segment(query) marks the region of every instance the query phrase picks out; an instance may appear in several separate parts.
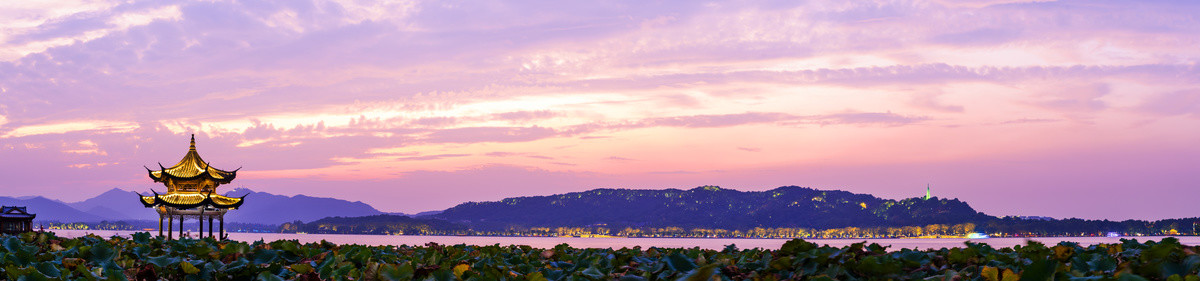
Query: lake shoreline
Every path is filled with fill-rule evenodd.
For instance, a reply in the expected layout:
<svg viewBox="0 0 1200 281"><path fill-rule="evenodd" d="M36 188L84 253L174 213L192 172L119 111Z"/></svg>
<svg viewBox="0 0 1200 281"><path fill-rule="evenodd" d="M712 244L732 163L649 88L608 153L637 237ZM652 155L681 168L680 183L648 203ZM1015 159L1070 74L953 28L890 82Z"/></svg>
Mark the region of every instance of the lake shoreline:
<svg viewBox="0 0 1200 281"><path fill-rule="evenodd" d="M346 245L424 245L430 243L445 245L465 244L482 246L498 244L503 245L527 245L539 248L552 248L557 245L564 244L580 248L631 248L635 247L684 248L698 248L720 250L729 245L734 245L739 248L777 249L791 238L623 238L543 237L482 236L452 236L325 234L254 233L230 232L229 239L246 242L259 241L294 240L304 243L326 241L332 243ZM1048 245L1053 245L1062 242L1074 242L1083 245L1090 245L1108 243L1120 243L1120 239L1134 239L1141 242L1148 241L1159 241L1167 237L1176 237L1183 245L1200 245L1200 236L1129 236L1125 237L1034 237L973 239L963 238L865 238L803 239L816 244L840 247L862 242L875 243L895 249L908 248L920 249L964 247L966 242L987 244L996 248L1026 245L1027 241L1034 241ZM94 234L105 238L115 235L128 237L134 233L147 231L67 230L53 230L56 235L63 237L76 237Z"/></svg>

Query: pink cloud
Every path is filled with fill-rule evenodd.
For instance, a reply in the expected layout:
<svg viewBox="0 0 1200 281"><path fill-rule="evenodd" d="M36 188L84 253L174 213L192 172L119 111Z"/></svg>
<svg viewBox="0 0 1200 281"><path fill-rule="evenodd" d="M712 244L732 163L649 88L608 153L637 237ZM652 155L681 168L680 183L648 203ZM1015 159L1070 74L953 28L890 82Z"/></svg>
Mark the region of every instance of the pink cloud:
<svg viewBox="0 0 1200 281"><path fill-rule="evenodd" d="M518 111L493 114L493 118L512 121L523 122L544 119L563 115L560 113L553 112L546 110L541 110L539 111Z"/></svg>
<svg viewBox="0 0 1200 281"><path fill-rule="evenodd" d="M1036 102L1037 105L1046 107L1060 111L1083 111L1087 112L1108 109L1108 105L1100 99L1112 92L1107 84L1091 84L1093 85L1075 86L1071 86L1054 89L1054 92L1047 93L1043 93L1044 100Z"/></svg>
<svg viewBox="0 0 1200 281"><path fill-rule="evenodd" d="M917 93L919 94L914 94L910 103L914 106L920 108L946 112L964 112L964 107L959 105L951 105L945 104L938 100L938 98L942 93Z"/></svg>
<svg viewBox="0 0 1200 281"><path fill-rule="evenodd" d="M1140 110L1154 114L1171 115L1184 115L1194 117L1200 117L1200 90L1196 89L1190 89L1186 90L1155 94L1146 100L1139 107Z"/></svg>
<svg viewBox="0 0 1200 281"><path fill-rule="evenodd" d="M435 131L429 135L428 142L463 143L486 142L516 142L529 141L554 136L558 133L553 129L533 126L535 127L484 127L454 128Z"/></svg>
<svg viewBox="0 0 1200 281"><path fill-rule="evenodd" d="M1061 120L1048 119L1030 118L1021 118L1019 119L1015 119L1002 122L1000 124L1017 124L1038 123L1045 123L1061 121Z"/></svg>

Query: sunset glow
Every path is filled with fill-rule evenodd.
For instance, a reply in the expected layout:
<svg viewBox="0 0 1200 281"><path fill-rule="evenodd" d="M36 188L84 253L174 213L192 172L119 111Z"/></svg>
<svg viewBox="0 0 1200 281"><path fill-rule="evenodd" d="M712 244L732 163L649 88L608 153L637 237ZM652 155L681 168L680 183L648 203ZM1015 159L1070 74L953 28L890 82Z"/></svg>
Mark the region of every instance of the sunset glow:
<svg viewBox="0 0 1200 281"><path fill-rule="evenodd" d="M67 202L85 199L114 187L141 192L160 187L147 178L142 166L171 165L187 151L189 136L195 133L198 150L215 166L243 169L234 185L277 194L302 194L362 201L389 213L441 210L459 203L604 188L663 189L713 185L742 190L765 190L788 184L872 194L885 198L919 197L929 183L935 196L961 199L988 215L1032 215L1107 219L1195 217L1200 207L1200 75L1200 4L1181 1L860 1L706 2L368 1L94 1L0 4L0 178L0 188L6 196L42 195Z"/></svg>

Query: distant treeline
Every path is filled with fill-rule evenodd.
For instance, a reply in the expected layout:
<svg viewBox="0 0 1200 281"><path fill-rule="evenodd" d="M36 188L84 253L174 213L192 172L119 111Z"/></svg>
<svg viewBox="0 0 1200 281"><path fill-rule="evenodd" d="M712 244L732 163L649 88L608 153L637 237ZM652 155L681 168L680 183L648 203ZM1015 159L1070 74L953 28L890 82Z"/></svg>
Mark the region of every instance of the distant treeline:
<svg viewBox="0 0 1200 281"><path fill-rule="evenodd" d="M297 221L280 225L278 231L286 233L311 233L334 234L373 234L396 235L435 235L458 234L468 229L464 226L439 219L414 218L397 215L375 215L359 217L330 217L307 223Z"/></svg>
<svg viewBox="0 0 1200 281"><path fill-rule="evenodd" d="M1135 220L1116 221L1104 220L1087 220L1075 218L1068 219L1034 220L1014 217L1004 217L991 219L978 223L981 230L991 233L1000 233L1012 235L1059 236L1074 236L1103 235L1109 232L1115 232L1124 235L1197 235L1200 217L1173 219L1167 219L1155 221Z"/></svg>
<svg viewBox="0 0 1200 281"><path fill-rule="evenodd" d="M128 231L132 230L157 231L159 225L158 221L144 220L129 220L107 221L92 223L77 222L69 223L64 223L56 221L35 221L33 227L36 230L43 228L49 230L59 229L74 230L123 230ZM279 225L230 222L226 222L225 229L228 232L274 232L278 231ZM188 220L183 223L185 231L197 231L199 227L197 220ZM179 222L175 221L171 228L178 232ZM167 227L165 221L163 227ZM206 222L205 228L209 227Z"/></svg>
<svg viewBox="0 0 1200 281"><path fill-rule="evenodd" d="M917 237L961 237L973 233L981 233L1001 237L1052 236L1103 236L1113 232L1124 236L1141 235L1197 235L1193 222L1200 218L1163 220L1152 222L1133 220L1119 222L1075 219L1059 220L1028 220L1016 218L1000 218L981 224L972 223L950 224L932 224L920 226L888 227L850 227L823 229L776 227L758 227L743 229L660 227L632 227L616 228L603 225L566 227L522 227L514 226L504 229L475 228L438 219L420 218L393 215L379 215L365 217L343 218L328 218L310 223L296 222L283 224L278 231L289 233L412 235L475 235L498 236L573 236L577 237L600 236L633 237L778 238L894 238Z"/></svg>

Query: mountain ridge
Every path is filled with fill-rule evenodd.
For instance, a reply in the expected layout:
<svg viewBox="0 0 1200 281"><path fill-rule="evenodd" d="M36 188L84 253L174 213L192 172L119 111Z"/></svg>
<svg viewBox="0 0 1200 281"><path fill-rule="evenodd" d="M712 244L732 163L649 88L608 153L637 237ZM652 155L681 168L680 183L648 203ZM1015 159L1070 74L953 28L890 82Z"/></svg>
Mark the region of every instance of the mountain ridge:
<svg viewBox="0 0 1200 281"><path fill-rule="evenodd" d="M65 204L71 207L109 220L156 220L158 215L135 201L141 194L133 191L129 191L117 188L112 188L93 197L75 202ZM133 201L133 204L124 203L127 201Z"/></svg>
<svg viewBox="0 0 1200 281"><path fill-rule="evenodd" d="M296 221L313 221L332 216L365 216L385 214L364 202L303 195L286 196L254 191L243 187L224 192L228 196L240 197L245 194L249 203L236 210L231 210L226 216L226 221L231 222L272 225ZM40 196L0 197L0 204L8 206L27 206L31 213L38 214L34 221L54 221L66 223L80 222L93 223L104 221L155 221L159 217L153 209L146 208L136 200L142 193L116 188L112 188L93 197L75 202L64 202Z"/></svg>
<svg viewBox="0 0 1200 281"><path fill-rule="evenodd" d="M50 199L40 196L21 196L26 199L22 199L15 197L0 197L0 205L9 206L20 206L27 207L29 212L36 215L35 221L84 222L99 222L106 219L105 218L84 212L71 207L67 204L57 200Z"/></svg>
<svg viewBox="0 0 1200 281"><path fill-rule="evenodd" d="M365 203L358 201L350 201L336 198L316 197L300 194L292 196L279 195L263 192L257 192L244 188L237 188L224 193L228 196L246 196L247 203L236 210L231 211L226 214L226 220L249 223L272 224L278 224L297 221L313 221L328 217L345 217L366 216L386 214Z"/></svg>

